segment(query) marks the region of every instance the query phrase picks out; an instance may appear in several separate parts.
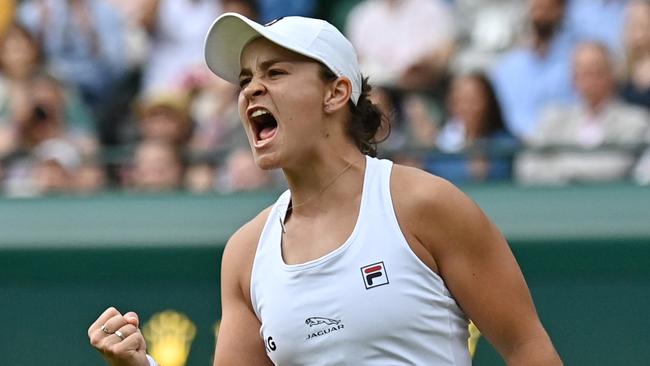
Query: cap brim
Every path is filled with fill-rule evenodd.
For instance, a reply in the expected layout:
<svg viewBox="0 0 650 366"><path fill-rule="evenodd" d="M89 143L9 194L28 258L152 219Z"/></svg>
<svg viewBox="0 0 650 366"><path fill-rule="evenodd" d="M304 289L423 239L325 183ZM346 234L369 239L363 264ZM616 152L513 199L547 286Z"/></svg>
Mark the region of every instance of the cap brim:
<svg viewBox="0 0 650 366"><path fill-rule="evenodd" d="M282 20L263 25L257 23L240 14L234 13L225 13L215 20L207 34L205 42L205 59L210 70L220 77L234 84L238 84L241 70L241 57L244 47L256 38L262 37L281 47L319 62L326 66L338 76L346 77L351 81L353 86L352 101L356 104L360 95L362 82L355 51L347 39L332 25L322 20L312 18L294 17L287 17Z"/></svg>
<svg viewBox="0 0 650 366"><path fill-rule="evenodd" d="M260 36L264 27L236 13L225 13L215 20L211 27L206 37L205 44L205 57L207 65L216 75L232 83L238 83L240 68L240 59L241 53L246 44L255 38Z"/></svg>
<svg viewBox="0 0 650 366"><path fill-rule="evenodd" d="M205 56L207 65L215 74L228 81L237 84L239 80L241 55L245 46L254 39L262 37L284 48L323 63L327 64L320 56L309 52L299 42L284 34L278 32L271 27L259 24L238 13L229 12L222 15L213 23L206 37L205 46Z"/></svg>

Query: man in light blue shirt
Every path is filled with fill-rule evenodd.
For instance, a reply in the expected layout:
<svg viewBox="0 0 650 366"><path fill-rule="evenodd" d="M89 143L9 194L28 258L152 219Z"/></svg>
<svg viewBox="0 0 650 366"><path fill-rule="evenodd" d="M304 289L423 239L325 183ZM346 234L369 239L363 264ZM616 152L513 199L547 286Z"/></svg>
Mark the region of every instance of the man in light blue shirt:
<svg viewBox="0 0 650 366"><path fill-rule="evenodd" d="M575 40L573 36L563 25L565 0L529 0L529 10L528 17L531 34L524 44L507 53L497 61L491 73L491 77L504 112L507 126L511 133L524 141L534 131L541 109L549 103L557 103L568 102L574 99L570 68L570 58Z"/></svg>

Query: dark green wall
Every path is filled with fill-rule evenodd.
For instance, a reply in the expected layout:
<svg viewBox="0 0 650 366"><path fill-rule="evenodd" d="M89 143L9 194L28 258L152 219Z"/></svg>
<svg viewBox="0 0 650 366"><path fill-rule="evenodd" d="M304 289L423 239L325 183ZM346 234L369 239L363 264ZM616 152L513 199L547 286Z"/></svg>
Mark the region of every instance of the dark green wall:
<svg viewBox="0 0 650 366"><path fill-rule="evenodd" d="M62 197L38 200L0 200L0 356L0 365L102 365L101 359L88 343L86 330L95 317L110 304L121 310L137 310L144 321L160 310L173 309L187 314L197 326L197 334L187 365L209 366L214 344L213 327L219 316L219 271L222 248L230 233L275 199L276 192L224 196L142 196L110 195L83 199ZM646 365L650 357L650 318L646 312L650 307L650 190L631 186L614 186L547 188L521 188L510 186L484 186L464 188L494 219L507 236L529 284L541 317L567 365ZM475 365L498 365L502 363L486 342L480 341Z"/></svg>

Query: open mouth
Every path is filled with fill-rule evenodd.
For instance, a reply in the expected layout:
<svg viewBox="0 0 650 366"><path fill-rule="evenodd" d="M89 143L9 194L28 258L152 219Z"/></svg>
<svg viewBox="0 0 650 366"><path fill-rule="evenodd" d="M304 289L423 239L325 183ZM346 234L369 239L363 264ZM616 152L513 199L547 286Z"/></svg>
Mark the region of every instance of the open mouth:
<svg viewBox="0 0 650 366"><path fill-rule="evenodd" d="M255 138L257 144L261 145L270 140L274 137L278 126L277 122L275 118L268 110L260 108L261 109L256 109L251 113L249 118Z"/></svg>

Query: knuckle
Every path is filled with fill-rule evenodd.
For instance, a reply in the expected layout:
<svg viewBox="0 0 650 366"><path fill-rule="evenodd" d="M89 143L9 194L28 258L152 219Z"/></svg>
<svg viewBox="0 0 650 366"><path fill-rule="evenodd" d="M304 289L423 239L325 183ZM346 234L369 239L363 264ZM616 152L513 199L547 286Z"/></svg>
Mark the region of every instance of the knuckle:
<svg viewBox="0 0 650 366"><path fill-rule="evenodd" d="M134 325L130 324L128 324L123 327L124 331L128 332L128 334L136 333L138 329Z"/></svg>
<svg viewBox="0 0 650 366"><path fill-rule="evenodd" d="M126 322L124 318L121 314L114 314L107 322L108 325L109 323L111 327L110 330L112 331L118 329L123 325L121 324L126 323Z"/></svg>
<svg viewBox="0 0 650 366"><path fill-rule="evenodd" d="M91 334L89 338L90 338L90 344L94 347L98 347L100 340L95 334Z"/></svg>

